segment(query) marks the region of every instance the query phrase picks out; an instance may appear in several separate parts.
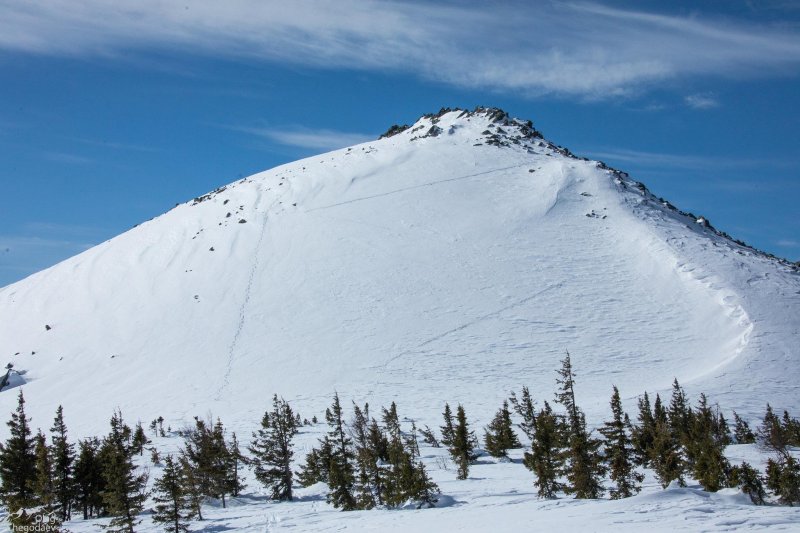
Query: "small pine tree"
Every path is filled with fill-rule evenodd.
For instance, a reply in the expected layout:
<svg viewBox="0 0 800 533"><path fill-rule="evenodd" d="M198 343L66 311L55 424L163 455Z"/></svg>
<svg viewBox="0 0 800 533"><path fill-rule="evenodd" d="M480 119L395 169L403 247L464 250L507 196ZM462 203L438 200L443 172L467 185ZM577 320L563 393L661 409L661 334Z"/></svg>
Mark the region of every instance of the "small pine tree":
<svg viewBox="0 0 800 533"><path fill-rule="evenodd" d="M35 505L32 484L35 477L35 466L36 458L34 448L34 441L29 424L30 420L25 413L25 401L20 388L17 408L8 424L10 435L0 450L0 498L12 513L20 509Z"/></svg>
<svg viewBox="0 0 800 533"><path fill-rule="evenodd" d="M89 439L79 442L79 451L74 465L75 503L82 509L84 520L94 516L101 516L103 505L102 493L105 489L105 482L99 455L100 442L96 439Z"/></svg>
<svg viewBox="0 0 800 533"><path fill-rule="evenodd" d="M291 464L294 453L292 440L298 431L296 420L291 408L286 401L274 394L272 413L266 413L262 419L261 428L253 434L253 440L249 448L252 455L256 479L269 489L271 498L278 501L292 501L292 476Z"/></svg>
<svg viewBox="0 0 800 533"><path fill-rule="evenodd" d="M435 448L439 448L440 444L430 427L426 425L424 428L420 429L420 433L422 436L424 443L429 445Z"/></svg>
<svg viewBox="0 0 800 533"><path fill-rule="evenodd" d="M73 467L75 459L74 445L69 443L67 439L67 430L63 415L63 408L59 404L51 430L51 460L53 467L53 475L54 491L60 519L66 521L71 519L71 506L75 493L75 481L73 477Z"/></svg>
<svg viewBox="0 0 800 533"><path fill-rule="evenodd" d="M166 531L173 533L188 532L188 523L195 515L192 503L185 492L185 484L182 471L179 464L174 461L171 456L166 456L162 477L155 481L153 498L156 504L153 521L158 524L163 524Z"/></svg>
<svg viewBox="0 0 800 533"><path fill-rule="evenodd" d="M450 453L453 460L457 466L457 479L467 479L469 471L469 465L477 458L474 451L476 444L476 439L469 427L463 406L459 404L457 409L456 422L454 429L452 443L449 448Z"/></svg>
<svg viewBox="0 0 800 533"><path fill-rule="evenodd" d="M336 393L331 408L326 410L326 420L330 428L328 436L331 445L328 474L328 483L330 491L327 496L327 502L343 510L353 510L357 508L356 500L354 496L355 481L354 464L354 453L352 447L352 441L347 434L340 401Z"/></svg>
<svg viewBox="0 0 800 533"><path fill-rule="evenodd" d="M487 453L494 457L507 457L507 452L509 449L520 448L521 444L513 430L510 412L507 401L504 401L502 408L498 411L490 424L485 431L485 448Z"/></svg>
<svg viewBox="0 0 800 533"><path fill-rule="evenodd" d="M450 406L447 402L443 413L444 425L440 427L441 435L442 433L441 443L449 448L452 445L454 437L454 422Z"/></svg>
<svg viewBox="0 0 800 533"><path fill-rule="evenodd" d="M135 429L133 433L131 447L132 445L132 453L143 455L144 449L145 446L151 442L147 437L140 422L137 422Z"/></svg>
<svg viewBox="0 0 800 533"><path fill-rule="evenodd" d="M35 438L34 452L35 456L35 476L33 482L33 488L37 503L40 509L46 513L52 513L56 507L55 503L56 497L55 493L51 455L45 436L40 429Z"/></svg>
<svg viewBox="0 0 800 533"><path fill-rule="evenodd" d="M543 408L535 418L535 437L532 441L530 452L524 454L523 464L536 475L536 479L534 483L538 490L538 497L549 499L555 498L557 492L563 488L558 479L563 463L563 456L561 452L561 433L559 419L553 412L549 404L545 402Z"/></svg>
<svg viewBox="0 0 800 533"><path fill-rule="evenodd" d="M668 417L671 431L675 440L679 443L684 445L691 439L690 435L692 424L691 420L693 415L686 396L676 377L672 384L673 389L668 412Z"/></svg>
<svg viewBox="0 0 800 533"><path fill-rule="evenodd" d="M675 440L670 425L664 420L656 422L655 429L654 440L649 459L650 464L662 486L665 488L674 480L678 480L681 486L685 485L683 478L683 460L680 451L680 446Z"/></svg>
<svg viewBox="0 0 800 533"><path fill-rule="evenodd" d="M643 396L638 399L638 424L632 428L632 435L631 439L633 444L636 463L641 466L648 466L651 452L655 435L655 428L656 422L652 412L648 394L645 392Z"/></svg>
<svg viewBox="0 0 800 533"><path fill-rule="evenodd" d="M688 442L686 446L687 456L692 457L690 462L693 466L693 475L708 492L715 492L726 485L727 472L731 469L724 455L724 446L717 433L715 415L707 403L705 395L701 394L697 409L692 419Z"/></svg>
<svg viewBox="0 0 800 533"><path fill-rule="evenodd" d="M623 411L618 390L614 385L611 400L612 420L605 422L600 432L606 439L606 459L610 473L610 477L617 487L610 490L611 499L627 498L639 492L644 476L634 470L634 451L632 442L629 436L630 422L627 415Z"/></svg>
<svg viewBox="0 0 800 533"><path fill-rule="evenodd" d="M739 466L731 468L730 482L730 486L735 487L739 487L743 493L747 494L755 505L765 505L766 494L761 477L756 469L752 467L749 463L744 462Z"/></svg>
<svg viewBox="0 0 800 533"><path fill-rule="evenodd" d="M792 506L800 502L800 463L792 456L781 457L776 461L770 458L767 465L767 486L778 496L781 503Z"/></svg>
<svg viewBox="0 0 800 533"><path fill-rule="evenodd" d="M523 386L521 396L518 400L513 390L510 394L510 402L515 412L522 418L522 423L518 425L522 431L531 442L535 438L536 425L535 416L536 416L534 404L529 390L527 386Z"/></svg>
<svg viewBox="0 0 800 533"><path fill-rule="evenodd" d="M734 439L737 444L751 444L756 442L756 437L748 423L744 420L734 411L733 415L734 417Z"/></svg>
<svg viewBox="0 0 800 533"><path fill-rule="evenodd" d="M191 515L201 521L203 520L202 511L202 503L205 497L204 488L204 481L199 471L190 458L186 455L184 449L178 459L178 464L180 468L180 476L182 487L182 491L186 498L189 510L187 514Z"/></svg>
<svg viewBox="0 0 800 533"><path fill-rule="evenodd" d="M132 461L128 444L130 430L126 431L127 426L123 422L121 413L117 411L113 416L111 422L111 431L104 441L100 454L103 468L103 475L105 482L105 487L102 493L103 501L108 512L113 517L109 525L105 526L107 531L133 533L134 527L141 521L136 518L141 511L147 495L145 489L147 478L145 474L136 474Z"/></svg>
<svg viewBox="0 0 800 533"><path fill-rule="evenodd" d="M228 458L229 460L227 482L227 487L233 497L238 497L241 492L246 486L241 475L243 466L248 462L241 452L236 434L232 432L232 437L228 446L229 454ZM289 474L290 480L292 475L290 470Z"/></svg>

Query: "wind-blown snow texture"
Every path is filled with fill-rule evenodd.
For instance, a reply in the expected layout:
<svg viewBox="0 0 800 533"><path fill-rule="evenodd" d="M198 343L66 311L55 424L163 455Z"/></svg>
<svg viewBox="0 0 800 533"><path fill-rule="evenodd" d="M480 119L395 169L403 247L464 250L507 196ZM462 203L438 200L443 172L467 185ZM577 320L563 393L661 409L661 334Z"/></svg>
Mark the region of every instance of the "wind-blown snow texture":
<svg viewBox="0 0 800 533"><path fill-rule="evenodd" d="M568 348L578 375L578 399L591 422L605 418L612 384L618 385L630 408L640 392L667 390L676 376L692 397L704 390L712 401L755 420L768 400L777 408L798 412L800 280L795 266L744 247L653 196L625 175L594 161L581 160L545 140L527 124L492 109L425 116L412 127L387 138L295 162L249 177L180 206L111 240L0 291L0 348L24 375L26 400L35 425L48 426L58 403L63 404L73 436L104 433L111 410L119 406L128 419L150 420L161 415L175 428L210 412L231 427L253 427L275 391L305 415L321 414L336 389L343 399L380 405L396 400L402 413L434 426L444 401L462 402L480 429L510 391L526 384L539 400L552 399L556 367ZM16 390L0 392L0 413L14 410Z"/></svg>

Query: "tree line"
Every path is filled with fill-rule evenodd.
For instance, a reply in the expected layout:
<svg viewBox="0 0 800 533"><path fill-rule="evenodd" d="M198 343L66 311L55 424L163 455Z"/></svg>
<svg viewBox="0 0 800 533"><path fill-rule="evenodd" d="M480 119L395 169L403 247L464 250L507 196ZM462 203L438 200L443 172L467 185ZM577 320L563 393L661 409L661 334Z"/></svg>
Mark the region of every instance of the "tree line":
<svg viewBox="0 0 800 533"><path fill-rule="evenodd" d="M596 431L590 430L575 395L575 376L568 352L557 372L555 404L545 401L538 410L528 387L510 394L483 432L482 447L460 403L454 411L445 403L439 435L427 425L419 429L413 421L403 429L395 402L373 414L369 405L353 405L349 420L336 393L324 416L329 430L306 455L298 471L294 472L294 439L302 426L318 422L305 420L276 394L243 455L235 432L228 436L222 422L195 418L194 425L176 432L184 441L179 453L161 458L156 448L149 448L151 462L164 468L148 493L146 471L133 465L135 455L143 456L150 441L140 422L131 430L117 410L111 417L108 435L69 443L62 407L58 407L49 436L31 429L22 392L9 422L10 436L0 447L0 496L15 524L30 522L35 512L49 513L64 522L81 513L83 518L112 517L106 529L111 532L133 532L147 498L152 495L154 504L153 520L169 532L186 532L191 520L202 520L202 503L209 497L226 504L226 497L237 497L245 487L242 473L249 468L273 501L292 501L295 483L304 487L324 483L328 502L340 510L435 506L440 492L420 458L420 444L447 448L459 479L465 479L481 452L497 458L507 458L509 450L523 448L517 430L531 443L523 449L523 464L531 473L540 498L554 498L561 493L580 498L599 498L607 492L612 499L627 498L641 491L644 470L650 469L664 487L692 477L708 491L738 486L757 504L765 504L771 493L779 503L800 504L800 466L791 449L800 445L800 422L785 412L778 417L768 405L761 425L754 431L734 412L732 430L717 406L711 406L703 393L693 407L676 379L667 405L657 393L652 403L647 392L639 398L636 422L624 412L617 387L613 387L610 403L611 415ZM764 474L747 463L731 466L723 452L730 443L758 443L771 454ZM154 435L165 436L162 417L149 424Z"/></svg>

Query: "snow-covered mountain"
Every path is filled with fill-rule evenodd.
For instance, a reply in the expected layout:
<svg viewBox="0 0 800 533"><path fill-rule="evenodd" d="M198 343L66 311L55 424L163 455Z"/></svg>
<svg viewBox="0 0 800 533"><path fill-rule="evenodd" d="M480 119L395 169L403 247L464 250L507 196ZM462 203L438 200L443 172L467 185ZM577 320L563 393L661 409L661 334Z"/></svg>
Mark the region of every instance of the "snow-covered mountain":
<svg viewBox="0 0 800 533"><path fill-rule="evenodd" d="M60 264L0 290L0 351L23 374L28 409L36 424L46 428L58 403L63 404L73 435L102 434L112 409L119 406L127 418L148 421L160 415L175 427L211 412L230 425L257 423L273 392L285 396L304 414L320 414L336 389L343 399L382 405L396 399L401 409L433 425L444 401L464 403L470 416L484 423L511 390L527 384L537 399L551 399L558 362L569 349L578 375L578 398L591 420L605 416L612 383L629 401L641 392L666 390L676 376L692 397L704 390L711 399L752 419L760 416L765 402L796 412L800 406L800 276L795 265L752 250L655 197L628 176L597 162L578 158L542 138L532 126L493 108L471 112L443 110L381 139L284 165L226 186L187 203ZM16 405L16 389L0 391L0 414Z"/></svg>

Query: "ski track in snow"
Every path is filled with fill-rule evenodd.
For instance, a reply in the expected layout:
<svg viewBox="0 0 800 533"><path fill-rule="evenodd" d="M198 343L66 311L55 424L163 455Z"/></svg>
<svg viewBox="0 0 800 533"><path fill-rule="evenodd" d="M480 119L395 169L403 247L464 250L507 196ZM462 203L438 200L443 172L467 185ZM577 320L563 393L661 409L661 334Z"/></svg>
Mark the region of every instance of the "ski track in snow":
<svg viewBox="0 0 800 533"><path fill-rule="evenodd" d="M251 265L241 305L239 309L239 319L230 344L227 355L227 362L221 384L214 397L215 401L219 401L225 391L230 385L230 377L232 370L236 353L236 349L247 318L247 308L250 301L253 282L260 263L260 254L261 246L270 219L269 214L279 202L286 193L284 192L275 199L263 213L263 219L254 251ZM259 187L257 197L254 203L254 211L258 213L258 207L261 202L262 192Z"/></svg>
<svg viewBox="0 0 800 533"><path fill-rule="evenodd" d="M432 337L426 340L414 348L406 350L386 360L381 367L382 371L387 371L390 365L405 356L411 354L424 347L455 333L466 329L483 321L498 317L503 313L523 305L550 291L563 287L565 283L564 281L551 285L535 293L501 308L476 318L459 326Z"/></svg>
<svg viewBox="0 0 800 533"><path fill-rule="evenodd" d="M458 181L518 168L530 166L530 162L526 163L508 166L452 178L437 180L399 189L363 197L356 198L328 205L316 207L306 210L306 213L325 210L341 206L388 196L417 189Z"/></svg>

